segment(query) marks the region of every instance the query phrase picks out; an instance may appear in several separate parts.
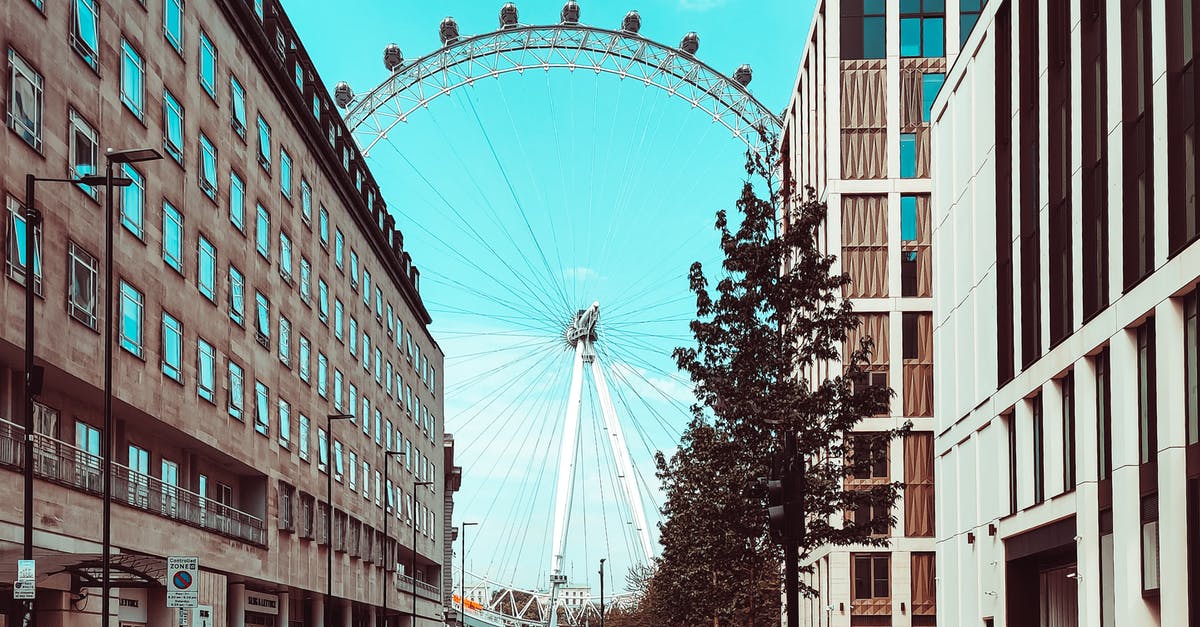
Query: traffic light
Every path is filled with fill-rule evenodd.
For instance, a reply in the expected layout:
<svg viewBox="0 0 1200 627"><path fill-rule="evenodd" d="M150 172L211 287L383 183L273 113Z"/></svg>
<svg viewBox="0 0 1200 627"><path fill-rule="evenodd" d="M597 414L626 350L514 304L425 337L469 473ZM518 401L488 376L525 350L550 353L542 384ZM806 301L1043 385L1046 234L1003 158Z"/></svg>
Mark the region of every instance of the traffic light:
<svg viewBox="0 0 1200 627"><path fill-rule="evenodd" d="M787 497L783 479L772 479L767 481L767 490L768 494L767 503L768 525L769 532L773 540L781 543L787 535L788 517Z"/></svg>
<svg viewBox="0 0 1200 627"><path fill-rule="evenodd" d="M802 498L803 490L801 474L794 464L789 464L774 478L767 481L767 503L768 529L772 540L778 543L787 543L800 541L804 528Z"/></svg>

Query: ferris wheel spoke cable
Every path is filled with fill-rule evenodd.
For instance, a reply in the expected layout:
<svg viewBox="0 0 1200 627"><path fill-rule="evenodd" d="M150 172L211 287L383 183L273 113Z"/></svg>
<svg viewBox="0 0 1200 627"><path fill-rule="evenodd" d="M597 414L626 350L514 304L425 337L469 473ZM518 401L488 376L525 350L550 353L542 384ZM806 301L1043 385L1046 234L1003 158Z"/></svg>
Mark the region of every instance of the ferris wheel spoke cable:
<svg viewBox="0 0 1200 627"><path fill-rule="evenodd" d="M540 338L506 346L488 349L471 353L464 353L451 355L446 357L446 361L475 358L486 356L491 356L519 350L525 352L531 348L548 348L553 345L557 345L557 342L552 342L543 338Z"/></svg>
<svg viewBox="0 0 1200 627"><path fill-rule="evenodd" d="M541 386L541 377L557 365L553 360L546 360L543 367L536 377L529 377L525 368L514 372L505 386L481 398L465 410L456 415L456 419L462 420L462 428L470 427L474 421L495 403L502 402L506 393L518 383L523 381L524 386L518 394L524 394ZM485 434L489 429L502 414L501 412L492 418L492 422L485 425L483 430ZM472 450L476 443L472 442L464 446L464 452ZM491 438L484 438L483 440L485 446L496 442ZM517 407L516 402L509 403L509 407ZM470 415L466 413L471 410L475 410Z"/></svg>
<svg viewBox="0 0 1200 627"><path fill-rule="evenodd" d="M545 73L547 93L547 100L550 110L550 122L552 127L556 147L560 156L555 160L560 172L560 182L569 180L563 164L574 155L570 150L566 158L561 154L563 145L558 130L558 114L555 106L553 91L549 86L550 74L547 70ZM561 251L554 222L554 211L547 211L546 216L549 224L552 241L554 247L560 275L564 267L562 262ZM565 311L571 311L571 305L575 300L573 295L567 294L564 287L563 298L566 307ZM566 194L566 186L559 186L562 193L562 207L570 207L571 203ZM571 81L572 89L575 82ZM571 158L572 163L577 161ZM556 274L551 270L552 275ZM568 108L573 110L573 106Z"/></svg>
<svg viewBox="0 0 1200 627"><path fill-rule="evenodd" d="M600 445L598 444L602 441L601 430L598 421L595 420L593 415L593 453L597 461L598 470L597 475L598 490L601 504L608 502L604 486L604 477L612 465L605 463L604 473L600 471L599 467L601 463ZM608 532L607 508L601 507L601 524L603 531L605 554L607 555L611 554L610 540ZM614 475L615 477L615 468L613 468Z"/></svg>
<svg viewBox="0 0 1200 627"><path fill-rule="evenodd" d="M503 321L513 328L501 332L514 331L527 331L540 332L544 335L553 328L547 326L548 322L542 319L517 316L495 315L487 315L483 312L465 308L444 305L428 307L428 311L432 314L448 314L454 316L464 316L474 318L479 318L493 322L498 320ZM476 337L486 337L494 332L481 330L469 332L461 332L460 335L472 335Z"/></svg>
<svg viewBox="0 0 1200 627"><path fill-rule="evenodd" d="M682 428L673 426L665 417L644 398L626 374L631 371L636 374L632 367L618 367L624 360L617 359L617 355L610 354L610 370L617 379L624 383L624 388L639 399L653 417L657 420L665 435L669 437L672 443L677 443L682 434ZM626 409L630 415L638 415L632 405L626 399ZM647 452L654 453L647 440ZM690 407L684 412L690 419ZM641 429L641 421L635 423L636 427Z"/></svg>
<svg viewBox="0 0 1200 627"><path fill-rule="evenodd" d="M611 208L609 212L609 222L605 230L606 236L602 238L598 258L601 264L607 264L608 243L612 240L612 228L613 216L621 211L623 196L622 190L629 181L629 166L632 155L635 150L640 152L645 135L645 125L641 125L643 131L636 148L632 145L627 145L624 151L624 159L617 178L618 186L616 193L611 195L608 199ZM640 121L642 113L645 109L645 101L648 88L643 89L639 104L635 111L635 121ZM593 229L594 232L600 232L599 229Z"/></svg>
<svg viewBox="0 0 1200 627"><path fill-rule="evenodd" d="M690 407L686 405L663 390L655 383L651 381L636 368L630 368L631 372L640 379L660 396L669 403L680 408L686 413L690 413ZM655 367L632 353L618 349L615 349L617 355L631 364L631 366L635 365L654 369Z"/></svg>
<svg viewBox="0 0 1200 627"><path fill-rule="evenodd" d="M650 483L645 475L645 469L637 464L633 464L636 478L643 488L645 496L650 500L655 512L661 516L661 504L658 499L656 490L652 488ZM659 452L650 441L650 436L640 423L634 422L634 428L649 458L653 459L655 454ZM621 403L628 415L634 415L636 410L626 397L622 389L618 389L618 396ZM647 410L658 419L660 423L665 423L659 412L655 409L639 395L638 399L644 404ZM625 388L632 391L636 396L636 391L627 384ZM680 437L675 437L673 441L678 442Z"/></svg>

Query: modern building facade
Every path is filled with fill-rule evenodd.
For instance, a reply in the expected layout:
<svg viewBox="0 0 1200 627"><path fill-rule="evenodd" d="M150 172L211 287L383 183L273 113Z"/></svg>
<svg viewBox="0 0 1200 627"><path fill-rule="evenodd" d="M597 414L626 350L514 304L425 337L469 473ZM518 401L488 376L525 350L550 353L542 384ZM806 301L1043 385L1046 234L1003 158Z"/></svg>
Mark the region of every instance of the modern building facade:
<svg viewBox="0 0 1200 627"><path fill-rule="evenodd" d="M930 208L931 106L954 59L980 11L979 0L826 0L818 2L781 138L783 175L795 180L798 190L811 186L828 207L828 218L821 235L822 248L839 256L835 271L846 272L853 281L844 292L863 322L848 344L856 347L861 336L871 336L876 344L869 369L871 384L890 386L895 392L888 414L864 419L856 430L866 433L884 431L912 421L912 434L889 444L888 461L847 480L850 487L902 480L907 486L892 512L845 512L845 520L876 525L875 533L889 538L889 547L823 547L809 555L804 583L817 591L817 596L802 600L801 625L828 626L871 625L935 625L940 619L935 587L933 304L938 294L933 278L933 225Z"/></svg>
<svg viewBox="0 0 1200 627"><path fill-rule="evenodd" d="M933 234L935 273L935 383L939 617L954 625L1040 625L1045 627L1200 624L1200 335L1197 319L1200 252L1197 205L1195 48L1199 3L1138 0L991 0L933 106Z"/></svg>
<svg viewBox="0 0 1200 627"><path fill-rule="evenodd" d="M200 608L191 616L204 627L413 625L443 624L444 545L451 452L443 444L441 381L443 354L431 335L414 264L370 174L278 0L136 0L51 2L14 0L0 7L0 41L4 57L0 185L4 199L4 276L0 283L0 474L0 610L7 623L19 617L10 591L22 537L21 467L32 462L36 476L34 510L38 621L43 625L101 625L98 578L101 520L100 442L107 437L113 449L114 625L177 625L165 606L165 556L198 556ZM133 183L117 199L113 286L104 285L104 191L71 184L40 183L37 203L45 218L34 243L24 238L24 175L66 178L101 172L107 148L154 147L164 160L117 167ZM36 355L46 374L35 407L35 457L23 458L23 278L31 266L36 276ZM114 430L103 434L103 327L114 330ZM103 298L114 298L114 318L104 320ZM332 552L333 578L326 580L326 562Z"/></svg>

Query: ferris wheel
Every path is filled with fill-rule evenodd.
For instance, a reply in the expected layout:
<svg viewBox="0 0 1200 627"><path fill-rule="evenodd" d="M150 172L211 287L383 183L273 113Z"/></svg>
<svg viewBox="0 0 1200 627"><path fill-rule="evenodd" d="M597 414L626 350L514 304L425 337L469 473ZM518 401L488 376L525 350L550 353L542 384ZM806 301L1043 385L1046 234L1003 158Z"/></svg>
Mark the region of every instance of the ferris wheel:
<svg viewBox="0 0 1200 627"><path fill-rule="evenodd" d="M442 48L409 62L395 43L382 52L388 76L361 96L341 81L333 92L356 143L375 171L395 169L418 198L390 205L443 257L439 265L424 254L423 295L439 322L435 332L446 352L446 430L463 439L456 456L469 471L493 482L455 507L468 519L504 505L510 513L496 543L470 549L488 563L458 574L480 614L506 625L581 625L598 611L594 590L574 586L574 548L603 544L599 556L623 552L625 569L651 564L656 556L655 527L661 502L655 489L653 455L675 446L691 414L690 383L671 366L670 348L688 343L689 301L684 260L699 246L710 215L696 216L694 234L669 241L652 232L643 244L624 244L643 252L645 272L605 281L604 261L629 234L595 207L594 195L611 205L640 204L633 178L639 168L634 148L592 157L584 175L595 180L599 166L625 160L614 190L583 189L564 164L589 149L575 129L552 126L556 141L569 134L563 158L541 156L560 170L539 176L521 133L498 130L496 120L539 119L575 115L613 87L600 76L649 87L727 130L741 149L762 152L764 139L777 136L781 120L750 93L751 67L743 64L728 77L698 59L699 36L690 31L675 48L641 36L641 15L630 10L615 30L581 24L579 3L568 1L553 25L523 25L513 2L501 7L497 31L463 36L455 19L447 16L438 27ZM516 94L484 85L484 79L537 76L539 72L593 77L593 92L562 105L554 95L565 83L545 79L549 117L512 109L511 102L529 97L529 88ZM647 125L676 117L650 107L644 92L631 121L647 142ZM619 135L618 123L592 110L590 131ZM430 124L438 146L409 142L413 127ZM517 581L519 569L528 570L530 555L540 555L539 582ZM637 592L609 590L608 606L628 604ZM537 207L576 206L573 216L550 210L539 216ZM469 93L473 87L491 90L478 99ZM464 124L478 135L462 140ZM556 183L565 188L553 199Z"/></svg>

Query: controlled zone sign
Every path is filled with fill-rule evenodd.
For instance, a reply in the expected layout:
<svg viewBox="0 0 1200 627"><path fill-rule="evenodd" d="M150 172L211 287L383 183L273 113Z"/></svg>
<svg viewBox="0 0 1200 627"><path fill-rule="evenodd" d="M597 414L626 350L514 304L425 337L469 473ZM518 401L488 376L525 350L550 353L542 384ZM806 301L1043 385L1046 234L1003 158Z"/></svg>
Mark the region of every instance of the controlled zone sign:
<svg viewBox="0 0 1200 627"><path fill-rule="evenodd" d="M170 556L167 561L167 595L166 604L168 608L195 608L198 604L198 557Z"/></svg>

